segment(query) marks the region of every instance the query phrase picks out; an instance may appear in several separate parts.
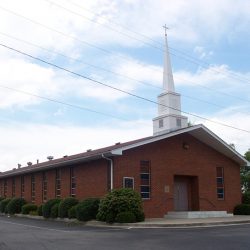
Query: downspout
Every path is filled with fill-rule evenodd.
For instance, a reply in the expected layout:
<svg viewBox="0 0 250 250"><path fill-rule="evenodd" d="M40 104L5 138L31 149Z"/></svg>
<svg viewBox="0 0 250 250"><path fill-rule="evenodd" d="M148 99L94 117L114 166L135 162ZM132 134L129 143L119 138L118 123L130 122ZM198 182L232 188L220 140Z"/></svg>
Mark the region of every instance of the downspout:
<svg viewBox="0 0 250 250"><path fill-rule="evenodd" d="M102 158L106 159L106 160L110 161L110 181L111 183L110 184L110 188L112 192L113 188L113 160L110 158L104 156L104 154L102 154Z"/></svg>

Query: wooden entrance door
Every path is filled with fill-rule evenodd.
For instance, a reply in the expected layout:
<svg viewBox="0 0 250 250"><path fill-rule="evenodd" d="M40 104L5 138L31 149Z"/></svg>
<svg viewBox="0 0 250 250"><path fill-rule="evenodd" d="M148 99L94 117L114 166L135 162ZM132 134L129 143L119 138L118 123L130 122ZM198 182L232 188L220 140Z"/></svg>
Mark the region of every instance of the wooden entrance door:
<svg viewBox="0 0 250 250"><path fill-rule="evenodd" d="M188 183L186 179L184 178L175 178L174 187L174 203L175 211L188 211Z"/></svg>

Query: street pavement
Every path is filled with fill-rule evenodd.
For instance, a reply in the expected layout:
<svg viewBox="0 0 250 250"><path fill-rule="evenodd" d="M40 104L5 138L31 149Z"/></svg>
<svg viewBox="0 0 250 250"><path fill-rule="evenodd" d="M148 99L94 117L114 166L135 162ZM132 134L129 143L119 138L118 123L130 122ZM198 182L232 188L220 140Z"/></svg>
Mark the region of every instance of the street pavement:
<svg viewBox="0 0 250 250"><path fill-rule="evenodd" d="M73 250L83 249L90 250L100 249L109 250L117 249L121 250L126 249L141 249L145 250L150 249L179 250L222 249L232 250L239 249L250 249L250 239L249 235L250 229L250 224L226 225L203 227L192 227L175 228L171 227L155 228L150 227L148 228L117 227L112 227L88 226L81 224L42 220L37 220L25 218L0 216L0 250L31 250L49 249L54 250L58 249L62 250L66 249Z"/></svg>

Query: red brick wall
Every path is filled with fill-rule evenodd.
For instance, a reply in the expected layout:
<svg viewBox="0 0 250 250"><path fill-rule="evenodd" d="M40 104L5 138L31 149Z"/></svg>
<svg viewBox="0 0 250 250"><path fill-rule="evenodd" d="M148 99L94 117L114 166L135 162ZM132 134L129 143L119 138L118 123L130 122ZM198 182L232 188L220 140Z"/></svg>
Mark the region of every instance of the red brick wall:
<svg viewBox="0 0 250 250"><path fill-rule="evenodd" d="M198 176L199 202L200 210L225 210L231 213L235 205L239 203L241 198L240 185L240 169L238 165L229 159L189 135L180 135L175 137L143 146L139 148L129 150L124 153L124 155L115 159L115 188L121 187L123 177L127 176L135 178L135 189L140 192L140 178L139 174L140 160L151 160L151 199L144 201L144 209L147 217L162 217L169 211L174 211L174 176ZM225 191L225 200L217 200L216 189L216 166L224 167ZM189 149L183 149L183 142L189 143ZM169 187L169 193L164 192L166 187Z"/></svg>
<svg viewBox="0 0 250 250"><path fill-rule="evenodd" d="M240 187L240 168L236 163L187 134L185 134L146 145L123 152L123 156L118 156L114 158L114 188L121 188L123 183L123 177L134 177L135 183L135 190L140 192L140 160L149 160L151 163L151 198L144 201L144 209L147 217L162 217L169 211L174 211L174 176L193 176L196 181L193 185L198 191L197 199L193 199L200 210L225 210L231 212L236 204L240 203L241 198ZM80 200L90 197L102 197L108 192L108 167L109 162L104 159L94 161L83 163L74 166L76 178L76 197ZM224 167L225 193L225 200L217 200L216 187L216 167ZM64 198L70 196L70 166L61 168L61 197ZM47 200L55 198L55 169L46 170L48 185L48 189ZM42 204L42 172L35 173L36 187L36 204ZM31 174L25 174L25 192L24 197L29 203L31 200ZM16 197L20 196L20 176L16 176ZM8 178L8 197L12 196L12 178ZM189 143L189 149L183 149L183 142Z"/></svg>
<svg viewBox="0 0 250 250"><path fill-rule="evenodd" d="M107 175L108 161L106 160L98 160L96 161L82 164L77 167L76 166L75 172L77 177L76 178L76 186L77 184L76 193L76 197L81 200L90 197L102 197L108 192L107 187Z"/></svg>

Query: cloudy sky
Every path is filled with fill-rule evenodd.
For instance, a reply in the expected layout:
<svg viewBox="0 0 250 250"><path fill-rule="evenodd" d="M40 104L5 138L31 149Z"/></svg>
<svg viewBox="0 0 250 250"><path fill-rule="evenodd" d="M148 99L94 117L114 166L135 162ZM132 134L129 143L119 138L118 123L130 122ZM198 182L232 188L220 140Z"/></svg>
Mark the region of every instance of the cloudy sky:
<svg viewBox="0 0 250 250"><path fill-rule="evenodd" d="M156 101L157 95L161 93L163 56L164 31L162 27L165 23L169 27L168 38L176 89L182 96L182 110L189 113L189 121L194 124L202 123L229 143L234 143L238 151L243 154L250 148L250 133L230 128L195 117L191 113L219 123L250 131L250 71L249 66L250 44L250 1L218 0L203 1L197 0L94 0L90 1L74 0L0 0L0 154L0 171L15 168L19 162L23 167L28 162L45 161L48 154L57 157L82 152L115 143L152 135L152 120L157 114L157 105L141 100L79 76L80 75L140 96ZM78 76L19 53L14 49L79 74Z"/></svg>

